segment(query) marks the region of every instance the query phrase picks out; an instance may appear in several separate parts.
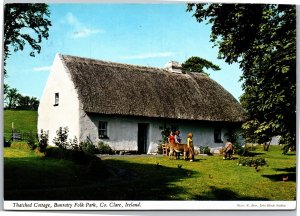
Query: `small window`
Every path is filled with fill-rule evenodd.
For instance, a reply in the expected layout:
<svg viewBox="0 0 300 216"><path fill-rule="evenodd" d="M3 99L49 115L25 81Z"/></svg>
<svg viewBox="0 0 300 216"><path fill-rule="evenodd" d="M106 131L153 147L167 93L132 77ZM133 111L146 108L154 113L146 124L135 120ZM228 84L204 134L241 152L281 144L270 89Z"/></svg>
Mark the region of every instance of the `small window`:
<svg viewBox="0 0 300 216"><path fill-rule="evenodd" d="M221 128L217 127L219 128L215 128L214 131L214 142L217 143L223 143L222 139L221 138Z"/></svg>
<svg viewBox="0 0 300 216"><path fill-rule="evenodd" d="M55 102L54 106L58 106L59 104L59 93L55 93Z"/></svg>
<svg viewBox="0 0 300 216"><path fill-rule="evenodd" d="M99 139L108 139L107 132L107 122L103 121L99 121L98 134L99 132Z"/></svg>

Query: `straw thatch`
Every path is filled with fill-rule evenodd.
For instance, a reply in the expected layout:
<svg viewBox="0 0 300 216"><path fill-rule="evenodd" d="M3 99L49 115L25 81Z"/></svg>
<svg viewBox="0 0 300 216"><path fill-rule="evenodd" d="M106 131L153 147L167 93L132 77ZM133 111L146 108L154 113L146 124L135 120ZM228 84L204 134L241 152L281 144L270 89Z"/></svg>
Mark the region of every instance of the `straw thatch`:
<svg viewBox="0 0 300 216"><path fill-rule="evenodd" d="M237 100L221 86L209 77L198 73L191 73L183 74L173 73L163 69L108 62L64 55L60 56L69 72L78 92L80 102L82 102L84 111L92 113L152 117L195 120L235 122L242 122L245 118L244 112Z"/></svg>

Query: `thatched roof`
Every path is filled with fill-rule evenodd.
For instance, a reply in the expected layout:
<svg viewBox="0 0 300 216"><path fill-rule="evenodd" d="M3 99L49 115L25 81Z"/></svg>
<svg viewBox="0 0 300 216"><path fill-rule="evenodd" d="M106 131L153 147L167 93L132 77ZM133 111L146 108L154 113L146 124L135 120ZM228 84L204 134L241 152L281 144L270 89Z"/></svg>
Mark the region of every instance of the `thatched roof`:
<svg viewBox="0 0 300 216"><path fill-rule="evenodd" d="M60 55L61 58L69 72L77 90L79 95L79 100L83 103L83 108L86 112L95 113L132 116L154 117L177 119L234 122L242 122L245 118L244 112L237 100L219 84L207 76L197 73L178 74L170 72L164 69L108 62L97 60L64 55Z"/></svg>

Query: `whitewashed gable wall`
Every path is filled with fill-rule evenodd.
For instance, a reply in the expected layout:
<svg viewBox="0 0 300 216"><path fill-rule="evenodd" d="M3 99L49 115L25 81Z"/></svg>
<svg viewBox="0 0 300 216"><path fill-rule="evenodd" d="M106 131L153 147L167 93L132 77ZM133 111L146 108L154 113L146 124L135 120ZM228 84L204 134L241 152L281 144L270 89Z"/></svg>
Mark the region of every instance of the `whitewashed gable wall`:
<svg viewBox="0 0 300 216"><path fill-rule="evenodd" d="M75 136L79 139L79 104L78 95L76 91L70 75L63 63L58 54L57 54L54 60L43 94L41 98L39 107L38 112L38 133L42 129L49 132L49 145L55 145L51 142L56 135L56 132L59 127L69 127L69 139L73 139ZM58 106L54 106L55 102L55 93L59 93L59 102Z"/></svg>

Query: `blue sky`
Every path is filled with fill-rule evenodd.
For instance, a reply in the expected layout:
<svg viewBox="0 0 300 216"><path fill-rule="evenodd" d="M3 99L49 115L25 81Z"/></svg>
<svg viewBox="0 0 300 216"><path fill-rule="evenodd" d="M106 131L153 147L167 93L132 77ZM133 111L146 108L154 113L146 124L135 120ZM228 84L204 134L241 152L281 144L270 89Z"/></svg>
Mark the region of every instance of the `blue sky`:
<svg viewBox="0 0 300 216"><path fill-rule="evenodd" d="M31 50L28 45L22 52L12 53L7 62L7 72L8 76L4 81L11 87L17 88L21 94L39 98L41 97L50 69L56 53L65 54L131 64L158 67L162 68L170 60L177 61L181 63L192 56L198 56L211 61L221 67L221 71L208 71L210 77L219 83L237 99L242 93L240 78L241 72L237 64L229 65L222 60L217 59L218 48L212 48L213 44L209 42L210 26L197 23L191 13L186 12L186 7L185 3L135 4L106 4L50 4L52 26L49 33L49 39L43 41L41 53L33 57L28 56Z"/></svg>

